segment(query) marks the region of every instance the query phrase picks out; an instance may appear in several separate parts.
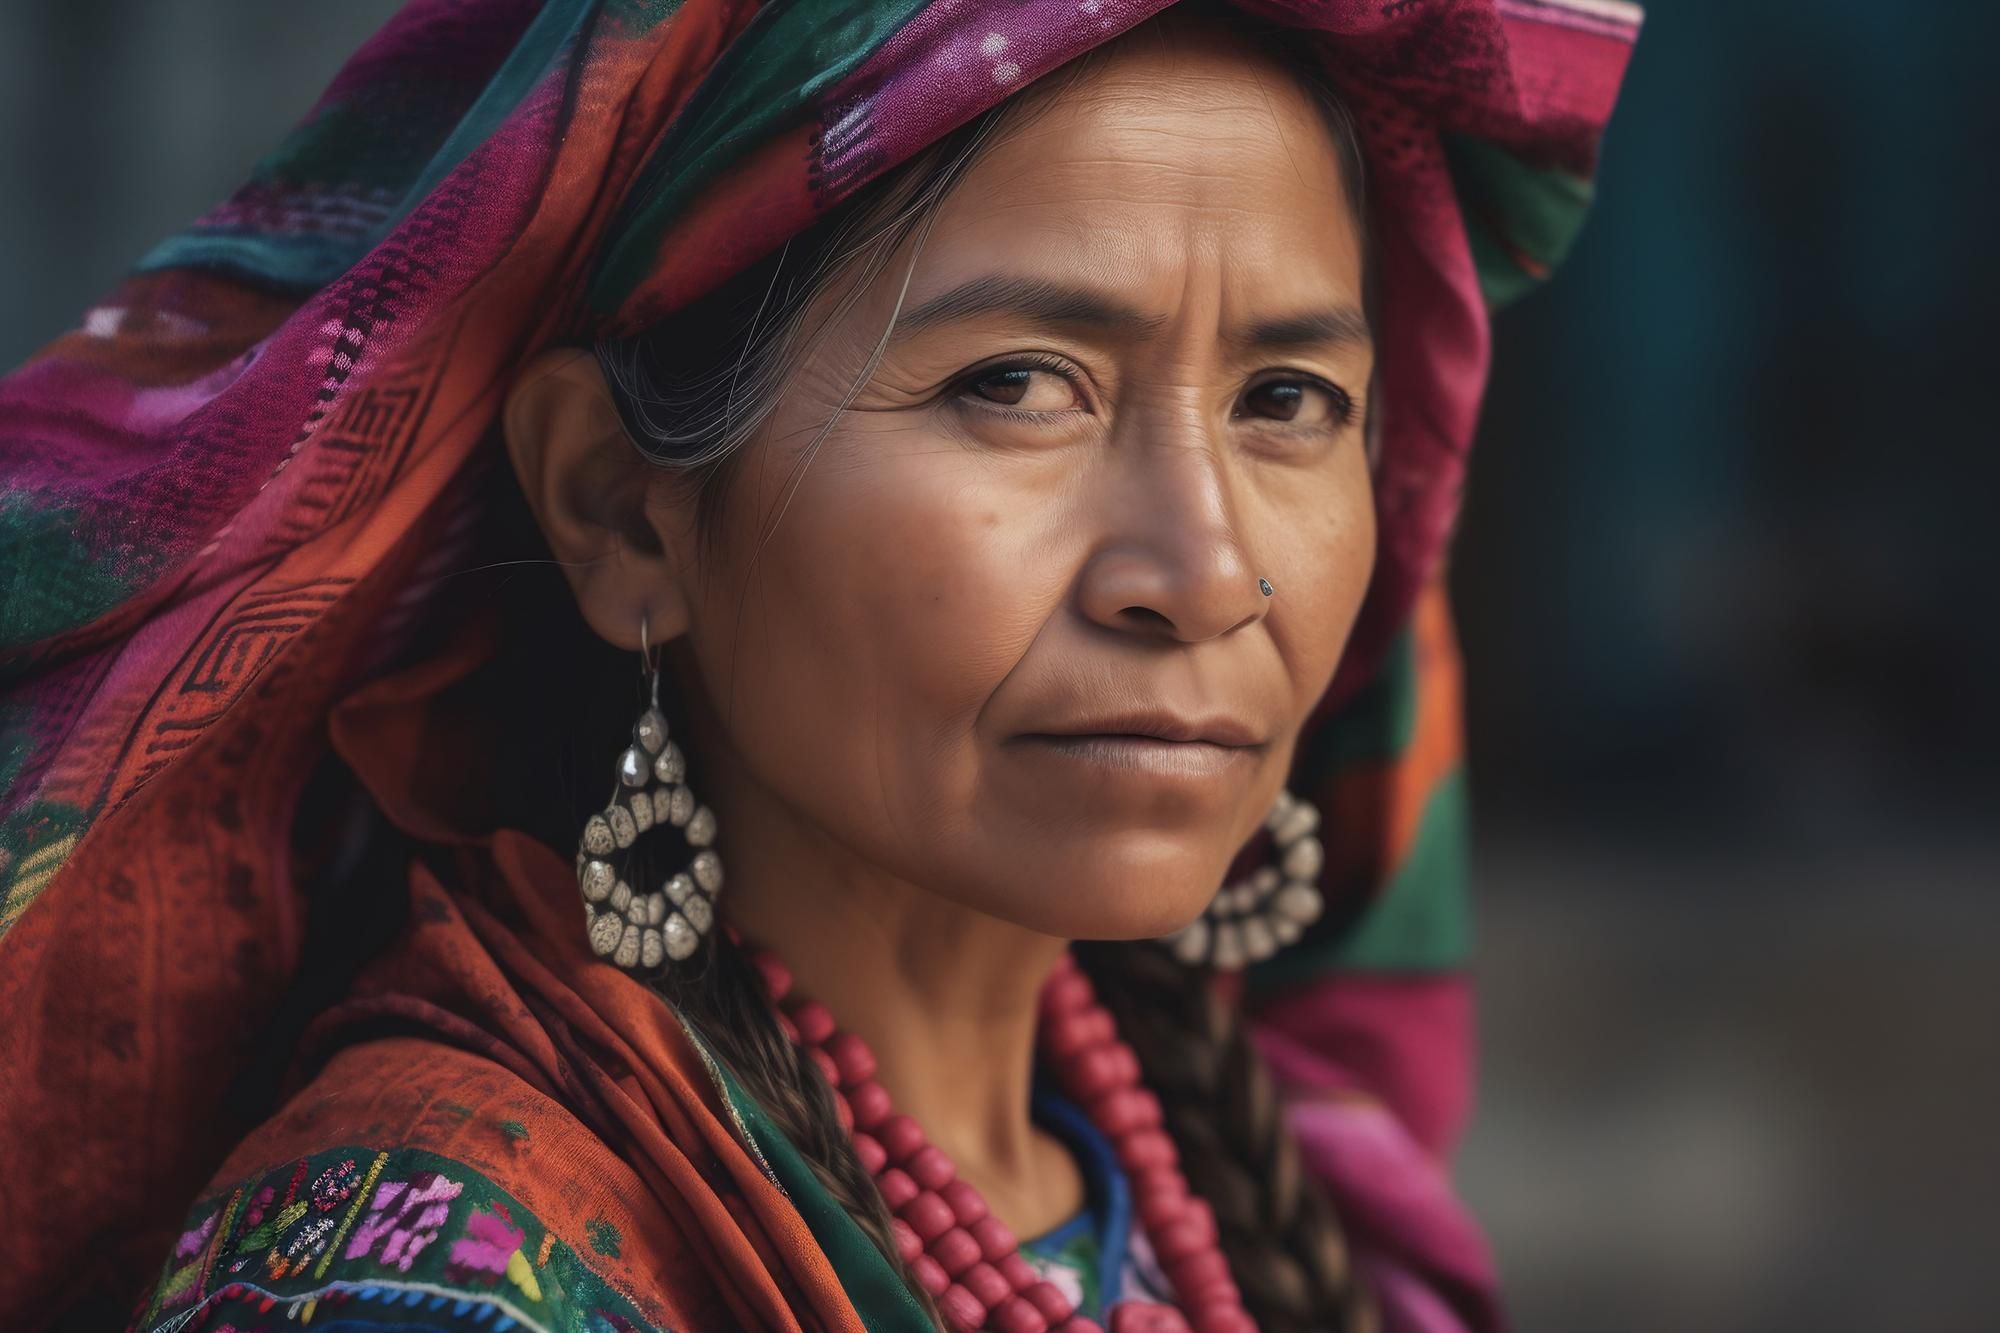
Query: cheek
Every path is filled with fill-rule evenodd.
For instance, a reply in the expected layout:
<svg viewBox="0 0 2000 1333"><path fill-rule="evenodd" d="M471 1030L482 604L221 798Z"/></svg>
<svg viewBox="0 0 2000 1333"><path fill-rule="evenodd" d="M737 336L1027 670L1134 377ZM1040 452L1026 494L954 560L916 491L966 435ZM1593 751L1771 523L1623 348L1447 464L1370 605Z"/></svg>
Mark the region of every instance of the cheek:
<svg viewBox="0 0 2000 1333"><path fill-rule="evenodd" d="M1259 542L1276 595L1269 623L1295 691L1295 714L1302 723L1331 682L1371 581L1376 557L1377 521L1370 472L1358 447L1315 485L1292 487L1274 501L1267 541Z"/></svg>
<svg viewBox="0 0 2000 1333"><path fill-rule="evenodd" d="M717 710L740 752L762 780L863 842L918 823L934 828L965 820L978 781L974 732L981 709L1045 624L1065 588L1040 515L1048 512L1024 477L936 436L863 424L829 436L788 500L777 486L746 486L730 507L746 516L729 534L715 578L695 646Z"/></svg>

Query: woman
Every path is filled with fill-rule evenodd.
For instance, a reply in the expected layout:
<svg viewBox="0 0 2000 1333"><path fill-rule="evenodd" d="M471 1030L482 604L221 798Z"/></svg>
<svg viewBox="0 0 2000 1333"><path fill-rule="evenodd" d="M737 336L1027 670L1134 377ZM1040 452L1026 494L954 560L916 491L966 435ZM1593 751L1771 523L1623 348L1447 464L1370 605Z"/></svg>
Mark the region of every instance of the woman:
<svg viewBox="0 0 2000 1333"><path fill-rule="evenodd" d="M355 57L305 124L232 201L150 255L117 295L5 384L9 785L4 851L8 1013L9 1230L23 1248L0 1294L8 1324L128 1317L133 1327L734 1328L1464 1328L1496 1325L1484 1249L1444 1187L1440 1159L1462 1113L1465 1009L1455 981L1456 665L1436 579L1485 361L1483 306L1542 273L1571 233L1635 16L1611 3L1169 10L1157 5L534 5L415 3Z"/></svg>

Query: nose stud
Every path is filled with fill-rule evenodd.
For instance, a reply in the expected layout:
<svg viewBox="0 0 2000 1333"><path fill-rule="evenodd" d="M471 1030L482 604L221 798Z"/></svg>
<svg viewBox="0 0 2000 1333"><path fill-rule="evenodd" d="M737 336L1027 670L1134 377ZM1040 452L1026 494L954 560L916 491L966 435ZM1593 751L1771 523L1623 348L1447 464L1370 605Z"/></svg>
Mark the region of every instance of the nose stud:
<svg viewBox="0 0 2000 1333"><path fill-rule="evenodd" d="M1264 596L1268 598L1274 595L1274 588L1267 579L1260 577L1258 581L1258 585L1261 592Z"/></svg>

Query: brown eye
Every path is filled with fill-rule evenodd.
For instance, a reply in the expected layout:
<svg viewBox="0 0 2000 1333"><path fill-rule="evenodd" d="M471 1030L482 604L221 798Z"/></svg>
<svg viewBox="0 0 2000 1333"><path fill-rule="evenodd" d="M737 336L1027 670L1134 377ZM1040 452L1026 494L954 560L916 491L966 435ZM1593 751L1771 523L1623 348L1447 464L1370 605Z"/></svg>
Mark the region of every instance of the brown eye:
<svg viewBox="0 0 2000 1333"><path fill-rule="evenodd" d="M1252 387L1244 396L1244 414L1268 420L1307 426L1331 426L1345 422L1351 409L1346 396L1319 384L1301 380L1273 380Z"/></svg>
<svg viewBox="0 0 2000 1333"><path fill-rule="evenodd" d="M1031 412L1060 412L1075 409L1081 405L1075 390L1061 374L1030 366L1004 366L976 374L964 382L965 389L979 399L1000 406Z"/></svg>

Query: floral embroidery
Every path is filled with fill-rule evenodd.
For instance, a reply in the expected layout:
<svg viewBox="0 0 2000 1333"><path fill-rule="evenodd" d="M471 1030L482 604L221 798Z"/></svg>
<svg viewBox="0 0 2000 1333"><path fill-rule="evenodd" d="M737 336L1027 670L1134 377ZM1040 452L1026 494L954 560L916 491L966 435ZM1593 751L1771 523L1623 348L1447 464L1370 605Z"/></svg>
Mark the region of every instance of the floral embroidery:
<svg viewBox="0 0 2000 1333"><path fill-rule="evenodd" d="M385 1180L374 1196L369 1217L359 1225L343 1257L353 1259L367 1256L380 1245L378 1261L407 1273L419 1254L436 1240L449 1217L449 1204L461 1194L463 1186L436 1172L424 1172L409 1181Z"/></svg>
<svg viewBox="0 0 2000 1333"><path fill-rule="evenodd" d="M210 1211L204 1220L196 1227L182 1233L173 1253L174 1258L184 1260L194 1257L204 1251L221 1211L219 1206Z"/></svg>
<svg viewBox="0 0 2000 1333"><path fill-rule="evenodd" d="M246 1227L256 1227L263 1221L276 1195L275 1186L265 1185L253 1197L245 1209L244 1220Z"/></svg>
<svg viewBox="0 0 2000 1333"><path fill-rule="evenodd" d="M474 1273L489 1275L488 1280L504 1275L531 1300L541 1300L539 1283L522 1249L525 1233L510 1223L505 1205L497 1205L494 1212L474 1212L467 1220L465 1235L452 1245L451 1260L453 1269L469 1275Z"/></svg>
<svg viewBox="0 0 2000 1333"><path fill-rule="evenodd" d="M158 1333L201 1327L212 1333L292 1333L317 1321L348 1327L399 1324L438 1330L627 1330L644 1333L658 1329L636 1307L510 1196L466 1165L414 1149L340 1148L278 1165L194 1207L135 1330Z"/></svg>

